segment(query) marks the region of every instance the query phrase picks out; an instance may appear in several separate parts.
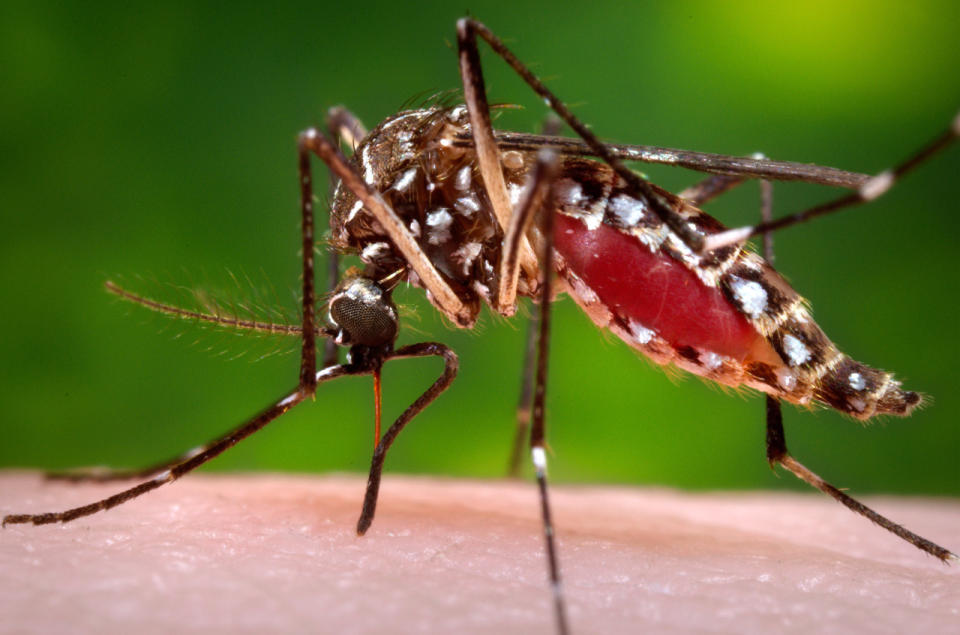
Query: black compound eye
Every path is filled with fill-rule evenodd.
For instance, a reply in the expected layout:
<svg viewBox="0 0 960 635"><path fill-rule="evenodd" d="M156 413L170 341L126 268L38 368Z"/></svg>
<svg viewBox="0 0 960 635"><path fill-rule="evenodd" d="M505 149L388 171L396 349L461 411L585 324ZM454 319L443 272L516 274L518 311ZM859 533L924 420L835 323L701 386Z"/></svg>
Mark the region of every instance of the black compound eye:
<svg viewBox="0 0 960 635"><path fill-rule="evenodd" d="M329 304L329 316L335 327L341 329L347 336L343 344L376 347L391 343L396 337L398 329L398 320L396 308L387 292L371 279L362 277L357 277L344 280L331 298Z"/></svg>

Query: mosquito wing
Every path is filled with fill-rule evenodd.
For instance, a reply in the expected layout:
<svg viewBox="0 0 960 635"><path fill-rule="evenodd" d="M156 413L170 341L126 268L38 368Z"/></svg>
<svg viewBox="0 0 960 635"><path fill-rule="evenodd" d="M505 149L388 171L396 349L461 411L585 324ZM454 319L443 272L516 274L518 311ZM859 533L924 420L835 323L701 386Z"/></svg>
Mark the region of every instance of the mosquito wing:
<svg viewBox="0 0 960 635"><path fill-rule="evenodd" d="M702 172L783 181L798 181L850 189L857 189L870 179L870 175L810 164L773 160L762 158L740 157L643 145L607 144L614 157L625 160L676 166ZM495 138L501 150L513 150L534 152L542 148L551 148L563 155L574 156L597 156L587 144L577 139L511 132L495 131ZM457 145L473 146L472 137L467 133L457 136Z"/></svg>

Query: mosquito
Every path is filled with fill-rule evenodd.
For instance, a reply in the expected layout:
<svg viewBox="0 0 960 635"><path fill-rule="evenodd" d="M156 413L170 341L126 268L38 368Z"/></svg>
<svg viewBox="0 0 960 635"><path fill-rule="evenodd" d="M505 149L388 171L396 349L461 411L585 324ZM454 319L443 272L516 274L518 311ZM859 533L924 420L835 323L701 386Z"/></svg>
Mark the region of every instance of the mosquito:
<svg viewBox="0 0 960 635"><path fill-rule="evenodd" d="M569 632L547 485L545 405L551 300L567 292L594 322L659 364L669 364L726 386L744 386L766 393L767 458L879 526L945 562L958 556L861 504L802 465L787 450L779 402L824 404L861 421L880 415L906 416L922 402L921 394L904 389L892 375L854 360L839 351L813 320L805 300L774 270L770 232L877 199L903 175L960 137L960 114L946 131L901 164L874 176L818 166L648 147L604 144L481 23L466 17L456 24L464 105L437 104L392 115L370 131L342 107L330 110L327 133L311 127L297 138L301 200L302 310L300 325L280 325L190 311L146 298L108 282L108 291L163 313L237 328L289 333L302 339L298 387L227 435L173 460L138 471L60 475L73 480L149 479L108 498L62 512L5 515L3 524L66 522L111 508L182 477L314 395L319 385L345 375L373 375L375 391L375 444L357 532L364 535L374 519L385 455L403 428L451 385L459 368L456 353L439 342L395 346L401 324L390 294L401 281L424 289L430 302L456 327L473 328L484 303L503 316L515 315L519 297L530 297L540 307L531 327L516 438L527 437L539 493L548 569L558 632ZM477 37L486 42L577 135L579 139L494 131L478 51ZM397 358L442 357L444 371L381 435L380 374L384 364ZM318 319L315 282L313 156L321 158L335 178L330 217L333 253L328 279L327 324ZM763 218L758 225L728 229L698 207L749 179L760 179L764 191ZM793 180L848 188L852 193L788 216L772 219L769 181ZM687 167L711 175L676 196L627 168L624 161L641 161ZM341 277L337 253L358 255L364 266ZM745 244L754 235L764 237L763 256ZM320 368L317 363L319 338L325 340ZM341 152L341 142L355 150L349 159ZM346 362L339 362L339 349L347 348Z"/></svg>

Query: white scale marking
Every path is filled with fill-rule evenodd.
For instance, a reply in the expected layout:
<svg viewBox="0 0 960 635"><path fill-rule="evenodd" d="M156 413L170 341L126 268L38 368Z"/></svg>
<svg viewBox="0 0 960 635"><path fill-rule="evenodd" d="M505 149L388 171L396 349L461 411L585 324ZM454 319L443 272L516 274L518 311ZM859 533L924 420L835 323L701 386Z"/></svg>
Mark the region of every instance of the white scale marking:
<svg viewBox="0 0 960 635"><path fill-rule="evenodd" d="M468 165L460 169L455 176L454 184L454 188L461 191L464 191L470 188L472 167Z"/></svg>
<svg viewBox="0 0 960 635"><path fill-rule="evenodd" d="M512 205L516 207L519 201L523 195L526 189L526 185L520 185L512 183L509 183L507 187L510 200Z"/></svg>
<svg viewBox="0 0 960 635"><path fill-rule="evenodd" d="M633 338L639 343L644 345L650 342L655 335L655 331L645 327L638 322L631 319L628 322L628 327Z"/></svg>
<svg viewBox="0 0 960 635"><path fill-rule="evenodd" d="M476 199L469 195L457 199L454 203L454 208L459 212L466 216L471 216L480 209L480 206Z"/></svg>
<svg viewBox="0 0 960 635"><path fill-rule="evenodd" d="M471 286L477 293L487 301L491 303L491 295L489 287L484 284L478 280L474 280Z"/></svg>
<svg viewBox="0 0 960 635"><path fill-rule="evenodd" d="M364 168L364 181L369 185L375 185L376 181L376 175L371 161L369 155L369 145L362 151L361 162Z"/></svg>
<svg viewBox="0 0 960 635"><path fill-rule="evenodd" d="M340 370L340 365L335 365L320 370L316 372L315 378L318 383L327 379L331 374L332 376L335 370ZM295 397L296 393L290 396Z"/></svg>
<svg viewBox="0 0 960 635"><path fill-rule="evenodd" d="M362 261L369 263L381 256L385 251L389 251L389 245L385 242L377 242L366 245L363 249L360 256Z"/></svg>
<svg viewBox="0 0 960 635"><path fill-rule="evenodd" d="M600 299L593 289L586 284L579 276L571 276L571 285L573 289L580 301L587 305L591 305L600 303Z"/></svg>
<svg viewBox="0 0 960 635"><path fill-rule="evenodd" d="M541 473L545 473L547 468L547 457L544 448L540 446L531 448L531 453L532 461L536 469Z"/></svg>
<svg viewBox="0 0 960 635"><path fill-rule="evenodd" d="M646 209L645 203L641 201L625 195L619 195L610 201L610 208L612 212L625 227L632 227L638 224L643 217Z"/></svg>
<svg viewBox="0 0 960 635"><path fill-rule="evenodd" d="M160 483L164 483L172 480L172 472L168 469L160 473L152 479L155 482Z"/></svg>
<svg viewBox="0 0 960 635"><path fill-rule="evenodd" d="M723 357L711 351L705 351L700 354L700 358L705 368L712 371L722 366L723 361Z"/></svg>
<svg viewBox="0 0 960 635"><path fill-rule="evenodd" d="M796 387L797 381L796 375L788 369L782 367L777 369L775 373L777 378L778 383L784 390L791 391Z"/></svg>
<svg viewBox="0 0 960 635"><path fill-rule="evenodd" d="M471 242L462 246L450 255L455 259L461 261L463 269L463 276L468 275L471 266L473 262L479 255L481 251L481 244L477 242Z"/></svg>
<svg viewBox="0 0 960 635"><path fill-rule="evenodd" d="M767 306L767 292L759 282L746 280L736 276L730 276L729 283L732 290L743 311L752 317L757 318L764 312Z"/></svg>
<svg viewBox="0 0 960 635"><path fill-rule="evenodd" d="M413 181L417 172L417 168L411 168L404 172L397 180L392 187L399 192L405 191Z"/></svg>
<svg viewBox="0 0 960 635"><path fill-rule="evenodd" d="M567 178L558 181L555 186L555 197L563 204L576 207L580 207L585 198L583 194L581 184L571 179Z"/></svg>
<svg viewBox="0 0 960 635"><path fill-rule="evenodd" d="M450 239L450 232L449 230L453 220L452 216L446 208L440 208L428 213L425 221L428 228L429 237L427 241L431 244L440 244Z"/></svg>
<svg viewBox="0 0 960 635"><path fill-rule="evenodd" d="M852 398L847 400L851 407L858 412L863 412L866 407L866 403L862 399L856 398Z"/></svg>
<svg viewBox="0 0 960 635"><path fill-rule="evenodd" d="M785 334L783 341L783 347L791 366L798 366L809 360L811 356L810 352L806 345L799 339L791 334Z"/></svg>
<svg viewBox="0 0 960 635"><path fill-rule="evenodd" d="M885 193L894 184L894 176L892 172L887 170L871 178L862 185L859 190L859 194L864 201L872 201Z"/></svg>
<svg viewBox="0 0 960 635"><path fill-rule="evenodd" d="M865 380L861 374L857 372L853 372L848 376L849 384L853 389L857 391L861 391L865 389L866 385Z"/></svg>
<svg viewBox="0 0 960 635"><path fill-rule="evenodd" d="M278 405L280 407L284 407L290 404L298 399L300 393L296 392L289 395L279 402Z"/></svg>

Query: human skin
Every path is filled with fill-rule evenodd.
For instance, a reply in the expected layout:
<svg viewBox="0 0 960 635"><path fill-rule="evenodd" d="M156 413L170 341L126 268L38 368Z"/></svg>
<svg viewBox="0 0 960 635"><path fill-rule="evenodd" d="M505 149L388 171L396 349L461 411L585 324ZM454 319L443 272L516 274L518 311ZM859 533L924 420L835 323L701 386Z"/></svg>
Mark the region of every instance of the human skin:
<svg viewBox="0 0 960 635"><path fill-rule="evenodd" d="M0 632L380 633L384 632L551 633L554 628L535 486L525 482L444 480L386 475L377 516L367 536L357 537L354 529L365 483L359 476L226 475L191 475L113 510L62 525L40 526L8 525L0 534ZM564 486L551 488L571 627L575 633L656 632L955 632L960 625L960 567L945 565L821 496L777 493L688 493L650 489ZM116 485L73 485L43 481L37 473L0 473L0 513L51 511L86 503L121 489ZM955 550L960 540L960 502L952 499L866 498L867 503L924 536Z"/></svg>

